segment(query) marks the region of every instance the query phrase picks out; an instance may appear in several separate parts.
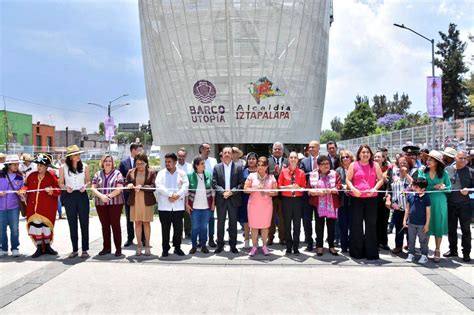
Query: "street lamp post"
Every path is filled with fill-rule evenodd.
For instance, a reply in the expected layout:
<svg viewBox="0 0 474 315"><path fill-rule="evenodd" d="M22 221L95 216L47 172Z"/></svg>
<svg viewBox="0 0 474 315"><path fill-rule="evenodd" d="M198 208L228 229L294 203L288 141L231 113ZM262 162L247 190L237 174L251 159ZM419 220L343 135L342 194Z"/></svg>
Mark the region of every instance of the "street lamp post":
<svg viewBox="0 0 474 315"><path fill-rule="evenodd" d="M112 105L112 103L116 101L121 98L128 96L128 94L125 94L118 97L113 100L109 101L108 105L104 105L96 103L93 103L91 102L87 104L90 105L96 106L102 108L107 111L107 114L110 119L111 115L111 111L113 111L119 108L130 105L130 103L128 103ZM110 154L111 141L110 139L109 141L109 145L108 150Z"/></svg>
<svg viewBox="0 0 474 315"><path fill-rule="evenodd" d="M430 39L427 37L417 32L412 29L407 27L403 24L399 25L401 24L394 23L393 25L400 28L408 30L412 32L426 40L430 42L432 47L432 75L433 81L435 76L434 47L434 39ZM435 90L433 87L432 89L433 96L432 101L432 105L433 109L432 110L433 116L431 117L432 121L432 129L431 146L433 150L436 149L436 117L434 117L435 109L434 98L435 94Z"/></svg>

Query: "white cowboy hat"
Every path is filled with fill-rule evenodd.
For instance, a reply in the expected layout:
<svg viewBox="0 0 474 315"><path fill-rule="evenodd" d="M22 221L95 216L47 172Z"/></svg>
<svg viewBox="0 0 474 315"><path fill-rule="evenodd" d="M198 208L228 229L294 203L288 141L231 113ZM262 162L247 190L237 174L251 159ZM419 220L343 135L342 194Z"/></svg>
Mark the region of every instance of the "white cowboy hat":
<svg viewBox="0 0 474 315"><path fill-rule="evenodd" d="M23 162L19 159L18 155L14 154L12 155L7 155L6 157L6 161L2 164L13 164L17 163L18 164Z"/></svg>

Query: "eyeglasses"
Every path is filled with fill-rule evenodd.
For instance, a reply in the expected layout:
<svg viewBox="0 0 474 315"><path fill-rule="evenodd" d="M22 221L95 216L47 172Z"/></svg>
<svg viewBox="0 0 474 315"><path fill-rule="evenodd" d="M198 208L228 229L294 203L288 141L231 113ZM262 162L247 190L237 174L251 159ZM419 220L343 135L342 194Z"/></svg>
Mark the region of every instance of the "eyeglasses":
<svg viewBox="0 0 474 315"><path fill-rule="evenodd" d="M348 156L341 156L341 159L350 159L350 157Z"/></svg>

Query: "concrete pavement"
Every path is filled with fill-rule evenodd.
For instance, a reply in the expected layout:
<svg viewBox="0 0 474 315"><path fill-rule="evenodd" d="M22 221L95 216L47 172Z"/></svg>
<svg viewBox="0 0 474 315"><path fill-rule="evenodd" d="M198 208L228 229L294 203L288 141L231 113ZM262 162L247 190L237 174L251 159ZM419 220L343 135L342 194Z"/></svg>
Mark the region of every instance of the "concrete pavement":
<svg viewBox="0 0 474 315"><path fill-rule="evenodd" d="M196 313L306 313L322 312L351 313L373 312L388 313L398 312L421 313L470 313L474 310L473 299L473 279L472 264L463 263L460 259L443 259L440 264L429 263L425 266L404 262L404 255L399 257L381 250L381 260L373 262L353 260L345 255L334 257L326 253L323 257L318 257L313 253L303 253L298 257L285 257L280 245L273 246L271 257L260 255L250 259L245 250L236 256L227 252L221 255L199 253L193 256L178 257L172 254L167 258L161 258L161 229L157 217L152 225L152 257L134 256L135 246L123 250L125 256L118 259L113 256L96 256L102 245L100 224L97 217L90 217L91 258L85 260L78 258L70 259L66 258L71 249L67 220L57 221L54 247L59 253L59 257L44 256L37 260L25 256L15 259L11 257L0 258L0 313L62 312L77 313L135 313L139 312ZM31 255L35 249L28 237L22 220L20 224L20 252ZM191 246L189 240L184 240L183 249L187 254ZM390 234L389 245L393 245L393 234ZM447 249L447 240L443 240L443 250Z"/></svg>

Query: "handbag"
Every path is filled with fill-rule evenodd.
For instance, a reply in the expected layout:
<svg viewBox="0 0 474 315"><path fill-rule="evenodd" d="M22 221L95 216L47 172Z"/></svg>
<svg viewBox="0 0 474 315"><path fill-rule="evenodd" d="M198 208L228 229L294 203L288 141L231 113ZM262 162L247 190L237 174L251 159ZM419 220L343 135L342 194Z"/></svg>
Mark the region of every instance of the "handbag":
<svg viewBox="0 0 474 315"><path fill-rule="evenodd" d="M26 202L17 194L15 194L18 199L20 207L20 212L22 216L22 217L26 217ZM6 174L7 180L8 178L9 183L12 188L12 190L16 190L15 189L8 174Z"/></svg>

